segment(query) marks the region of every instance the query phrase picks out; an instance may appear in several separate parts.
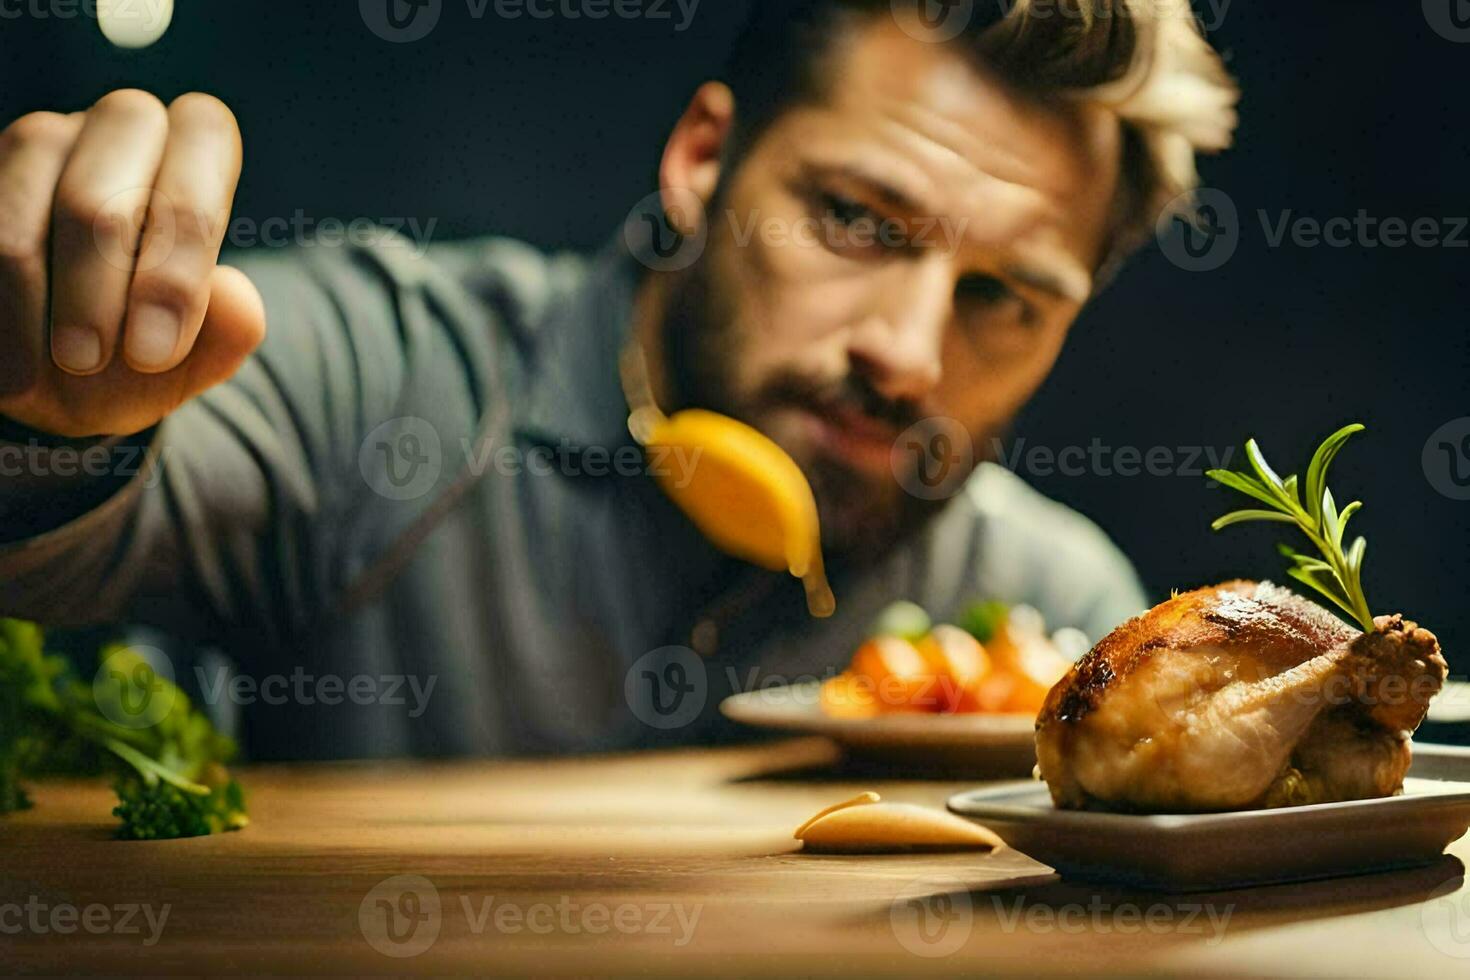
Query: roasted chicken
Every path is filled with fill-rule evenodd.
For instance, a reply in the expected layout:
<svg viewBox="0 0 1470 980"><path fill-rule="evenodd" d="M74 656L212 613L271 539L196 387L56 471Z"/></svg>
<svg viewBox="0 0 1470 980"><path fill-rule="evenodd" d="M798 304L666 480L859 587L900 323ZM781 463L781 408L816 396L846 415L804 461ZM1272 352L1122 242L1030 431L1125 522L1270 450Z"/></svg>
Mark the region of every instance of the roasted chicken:
<svg viewBox="0 0 1470 980"><path fill-rule="evenodd" d="M1410 737L1448 673L1434 635L1397 615L1376 617L1374 632L1363 634L1313 603L1270 583L1235 581L1179 595L1118 627L1093 648L1050 692L1036 723L1039 769L1058 808L1151 812L1219 811L1381 797L1399 792L1411 758Z"/></svg>

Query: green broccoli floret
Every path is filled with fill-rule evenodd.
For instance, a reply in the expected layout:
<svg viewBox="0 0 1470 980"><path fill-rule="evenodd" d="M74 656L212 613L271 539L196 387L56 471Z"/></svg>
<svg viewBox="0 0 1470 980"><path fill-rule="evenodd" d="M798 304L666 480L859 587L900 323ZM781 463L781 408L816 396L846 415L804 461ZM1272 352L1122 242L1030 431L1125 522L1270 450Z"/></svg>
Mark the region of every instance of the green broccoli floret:
<svg viewBox="0 0 1470 980"><path fill-rule="evenodd" d="M103 745L128 767L114 784L121 802L113 811L122 821L116 836L127 839L161 839L202 835L241 828L247 824L242 792L223 766L235 754L234 742L216 731L203 713L195 710L186 695L174 685L153 673L138 654L123 645L110 645L100 653L104 663L121 678L145 678L151 690L147 693L168 708L152 725L141 729L125 729L107 722L110 731L99 730ZM122 685L91 693L98 697L123 697ZM115 704L107 715L118 717Z"/></svg>
<svg viewBox="0 0 1470 980"><path fill-rule="evenodd" d="M65 664L60 659L47 657L43 651L41 631L30 623L0 619L0 814L29 808L32 803L22 784L23 773L33 768L43 744L53 735L55 713L61 708L53 687L53 680L62 674Z"/></svg>
<svg viewBox="0 0 1470 980"><path fill-rule="evenodd" d="M242 790L223 767L236 750L233 741L216 731L203 713L196 711L182 691L152 671L144 658L122 644L105 647L99 656L111 675L123 679L118 685L82 683L61 658L44 655L41 631L31 624L0 619L0 814L31 805L20 782L23 775L42 772L89 774L103 768L114 770L119 804L113 811L122 821L116 836L131 839L159 839L200 835L241 828L248 823ZM158 705L157 715L141 727L127 727L116 722L137 717L125 706L136 703Z"/></svg>
<svg viewBox="0 0 1470 980"><path fill-rule="evenodd" d="M233 779L216 788L204 787L204 794L188 791L160 779L150 783L142 776L126 776L118 779L114 786L121 802L111 811L122 821L115 835L120 839L143 840L169 839L198 836L238 829L249 823L244 811L243 791Z"/></svg>

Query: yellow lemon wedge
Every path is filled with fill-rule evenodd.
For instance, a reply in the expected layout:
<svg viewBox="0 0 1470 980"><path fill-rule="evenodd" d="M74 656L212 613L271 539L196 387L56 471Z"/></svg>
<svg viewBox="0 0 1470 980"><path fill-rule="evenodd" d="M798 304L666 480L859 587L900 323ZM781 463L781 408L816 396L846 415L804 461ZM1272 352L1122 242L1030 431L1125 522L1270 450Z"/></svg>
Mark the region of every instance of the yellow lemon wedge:
<svg viewBox="0 0 1470 980"><path fill-rule="evenodd" d="M628 429L650 455L653 475L664 491L710 541L725 552L772 571L786 570L803 581L809 613L820 619L835 612L835 599L825 576L818 512L811 487L795 461L771 439L743 422L716 412L691 407L666 416L659 408L649 381L648 366L640 343L630 339L619 359L619 372L630 409ZM672 455L685 463L676 472L664 463Z"/></svg>
<svg viewBox="0 0 1470 980"><path fill-rule="evenodd" d="M770 570L786 570L803 581L810 613L818 618L832 615L836 603L824 573L817 508L810 485L793 459L773 441L749 425L724 415L701 409L686 409L666 417L654 412L636 413L631 427L651 454L676 453L689 464L686 470L654 465L654 474L664 491L714 544L726 552Z"/></svg>

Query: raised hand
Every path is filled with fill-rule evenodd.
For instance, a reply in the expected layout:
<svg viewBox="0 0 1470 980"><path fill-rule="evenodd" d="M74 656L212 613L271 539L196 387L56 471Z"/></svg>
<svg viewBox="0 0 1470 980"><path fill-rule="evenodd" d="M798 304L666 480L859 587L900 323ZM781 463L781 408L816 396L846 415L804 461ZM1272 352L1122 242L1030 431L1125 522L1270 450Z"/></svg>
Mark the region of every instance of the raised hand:
<svg viewBox="0 0 1470 980"><path fill-rule="evenodd" d="M0 133L0 415L41 431L64 436L121 435L145 429L194 396L232 376L265 335L265 316L259 293L240 271L217 264L241 167L240 132L231 111L217 99L193 92L167 106L144 91L120 90L106 95L87 111L69 114L38 112L19 118Z"/></svg>

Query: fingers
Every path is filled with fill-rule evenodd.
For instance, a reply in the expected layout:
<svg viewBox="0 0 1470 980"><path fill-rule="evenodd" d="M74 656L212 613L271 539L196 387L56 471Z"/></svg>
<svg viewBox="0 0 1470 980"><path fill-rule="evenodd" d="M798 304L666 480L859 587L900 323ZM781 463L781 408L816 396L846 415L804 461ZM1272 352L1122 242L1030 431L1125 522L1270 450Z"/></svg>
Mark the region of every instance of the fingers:
<svg viewBox="0 0 1470 980"><path fill-rule="evenodd" d="M191 397L232 377L246 359L262 343L266 330L266 319L263 301L254 284L240 271L228 266L218 266L213 271L206 286L207 308L202 329L188 357L179 369L187 372L186 397Z"/></svg>
<svg viewBox="0 0 1470 980"><path fill-rule="evenodd" d="M82 126L82 116L40 112L21 117L0 133L0 398L26 391L34 384L43 369L47 288L47 247L55 187Z"/></svg>
<svg viewBox="0 0 1470 980"><path fill-rule="evenodd" d="M143 92L126 90L110 93L84 114L33 113L0 131L0 404L8 417L41 430L66 435L115 434L142 430L200 392L231 377L264 337L265 323L261 297L241 272L216 266L241 166L240 135L232 113L215 98L194 93L167 106Z"/></svg>
<svg viewBox="0 0 1470 980"><path fill-rule="evenodd" d="M189 356L211 300L211 274L216 266L240 172L241 150L239 131L233 115L225 105L211 96L194 93L180 97L168 109L168 138L151 197L136 268L128 297L122 351L127 364L138 372L157 373L172 369Z"/></svg>
<svg viewBox="0 0 1470 980"><path fill-rule="evenodd" d="M120 356L103 373L80 377L57 372L57 404L65 410L36 428L63 435L132 434L151 426L189 400L233 376L263 339L265 330L264 306L257 289L239 270L217 266L204 285L207 301L203 326L189 355L179 365L163 373L136 373Z"/></svg>
<svg viewBox="0 0 1470 980"><path fill-rule="evenodd" d="M57 185L53 213L51 256L51 354L58 367L73 375L90 375L104 370L111 361L122 326L149 198L164 155L169 125L168 112L157 98L136 90L120 90L103 97L89 112Z"/></svg>

